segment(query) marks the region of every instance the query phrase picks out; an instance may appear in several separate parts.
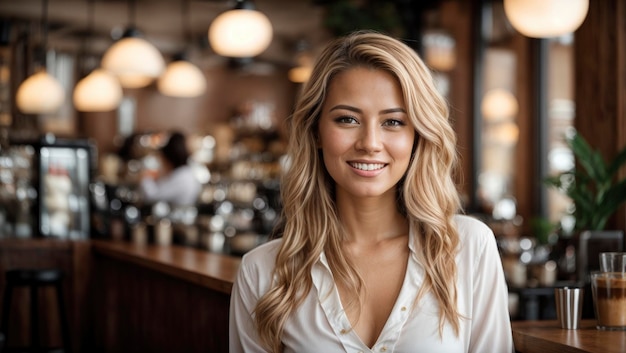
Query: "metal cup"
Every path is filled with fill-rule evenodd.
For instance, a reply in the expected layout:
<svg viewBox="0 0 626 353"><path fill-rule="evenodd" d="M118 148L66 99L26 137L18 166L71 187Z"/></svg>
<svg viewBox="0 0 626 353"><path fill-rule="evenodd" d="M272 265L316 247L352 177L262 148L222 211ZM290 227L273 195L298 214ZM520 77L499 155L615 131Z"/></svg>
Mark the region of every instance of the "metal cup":
<svg viewBox="0 0 626 353"><path fill-rule="evenodd" d="M560 324L563 329L579 329L582 311L583 295L583 288L560 287L562 288L555 288L555 297L557 317Z"/></svg>

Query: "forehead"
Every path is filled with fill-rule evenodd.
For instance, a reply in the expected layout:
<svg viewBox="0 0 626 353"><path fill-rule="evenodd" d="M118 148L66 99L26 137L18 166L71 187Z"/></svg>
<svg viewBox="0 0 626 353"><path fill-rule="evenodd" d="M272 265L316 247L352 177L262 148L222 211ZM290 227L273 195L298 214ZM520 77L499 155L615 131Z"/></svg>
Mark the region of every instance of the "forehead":
<svg viewBox="0 0 626 353"><path fill-rule="evenodd" d="M402 89L398 79L390 72L382 69L360 66L356 66L337 73L329 82L327 92L324 103L338 99L343 99L360 100L358 99L381 101L392 100L399 104L403 103L403 98Z"/></svg>

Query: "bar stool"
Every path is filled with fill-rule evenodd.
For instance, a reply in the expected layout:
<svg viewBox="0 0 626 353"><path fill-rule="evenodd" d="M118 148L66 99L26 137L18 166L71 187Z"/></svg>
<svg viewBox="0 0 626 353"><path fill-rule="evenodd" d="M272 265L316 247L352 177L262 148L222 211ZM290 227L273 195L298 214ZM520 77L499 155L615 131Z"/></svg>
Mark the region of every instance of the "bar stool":
<svg viewBox="0 0 626 353"><path fill-rule="evenodd" d="M4 335L4 347L5 351L9 352L9 322L10 312L13 290L16 287L30 287L30 329L31 327L30 348L30 352L38 352L42 351L39 338L39 308L38 291L39 287L52 286L56 289L57 302L60 321L63 345L63 351L67 353L71 351L71 343L69 339L69 327L63 297L63 291L62 287L63 277L63 271L55 269L15 269L6 272L6 286L3 305L2 316L2 325L0 330Z"/></svg>

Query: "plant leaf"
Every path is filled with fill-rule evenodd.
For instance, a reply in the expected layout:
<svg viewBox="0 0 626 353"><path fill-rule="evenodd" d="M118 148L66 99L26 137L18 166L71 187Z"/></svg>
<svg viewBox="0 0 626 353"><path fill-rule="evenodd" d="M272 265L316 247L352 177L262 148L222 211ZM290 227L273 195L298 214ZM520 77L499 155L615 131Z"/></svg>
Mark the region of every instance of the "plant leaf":
<svg viewBox="0 0 626 353"><path fill-rule="evenodd" d="M590 146L580 134L576 134L573 138L569 140L569 144L576 158L576 161L583 167L585 172L594 180L603 180L606 176L606 166L599 152L593 150Z"/></svg>
<svg viewBox="0 0 626 353"><path fill-rule="evenodd" d="M626 146L625 146L612 161L608 167L608 168L607 172L612 178L614 174L616 174L623 165L626 165Z"/></svg>

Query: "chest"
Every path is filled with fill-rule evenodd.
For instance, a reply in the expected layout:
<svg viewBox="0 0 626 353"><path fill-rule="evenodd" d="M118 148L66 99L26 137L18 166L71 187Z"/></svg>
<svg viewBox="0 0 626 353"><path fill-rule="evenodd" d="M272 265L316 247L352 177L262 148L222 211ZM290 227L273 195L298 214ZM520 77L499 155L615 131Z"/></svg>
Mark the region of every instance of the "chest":
<svg viewBox="0 0 626 353"><path fill-rule="evenodd" d="M338 284L337 289L347 317L354 331L368 347L372 347L378 338L389 318L402 288L406 273L409 253L408 249L404 251L383 253L372 253L353 259L355 266L363 281L364 288L359 301L356 294Z"/></svg>

